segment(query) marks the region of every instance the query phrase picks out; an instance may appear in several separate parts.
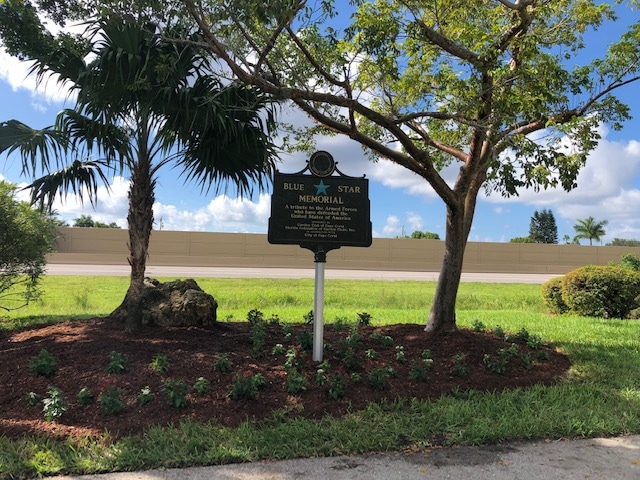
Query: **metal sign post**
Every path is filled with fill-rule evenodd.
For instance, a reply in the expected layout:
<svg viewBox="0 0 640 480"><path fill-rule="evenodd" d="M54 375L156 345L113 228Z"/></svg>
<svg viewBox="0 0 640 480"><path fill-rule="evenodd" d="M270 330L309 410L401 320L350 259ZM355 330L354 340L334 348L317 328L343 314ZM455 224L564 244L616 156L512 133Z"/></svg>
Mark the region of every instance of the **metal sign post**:
<svg viewBox="0 0 640 480"><path fill-rule="evenodd" d="M274 177L268 233L268 242L274 244L296 244L314 252L315 272L314 315L314 336L313 361L322 361L323 349L324 272L327 252L345 246L370 246L372 242L372 229L370 219L370 204L368 196L368 180L363 177L350 177L339 171L333 158L328 152L318 151L311 156L305 169L295 174L283 174L277 171ZM309 169L311 175L305 173Z"/></svg>
<svg viewBox="0 0 640 480"><path fill-rule="evenodd" d="M323 347L324 343L323 339L324 329L324 287L326 256L326 252L319 250L314 252L315 272L314 306L313 327L313 353L312 360L318 362L323 361Z"/></svg>

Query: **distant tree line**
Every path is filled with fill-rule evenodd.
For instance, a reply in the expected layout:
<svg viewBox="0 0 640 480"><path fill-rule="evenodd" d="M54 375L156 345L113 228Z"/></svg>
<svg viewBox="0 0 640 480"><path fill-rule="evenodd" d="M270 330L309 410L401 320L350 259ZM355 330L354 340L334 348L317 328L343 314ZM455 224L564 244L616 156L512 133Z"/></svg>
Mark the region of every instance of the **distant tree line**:
<svg viewBox="0 0 640 480"><path fill-rule="evenodd" d="M92 228L122 228L114 222L108 224L95 220L89 215L84 215L84 214L79 217L74 219L73 227Z"/></svg>
<svg viewBox="0 0 640 480"><path fill-rule="evenodd" d="M558 235L556 222L552 211L544 209L541 212L535 211L531 218L529 232L528 236L515 237L510 240L511 243L533 243L558 244ZM596 221L591 215L585 219L578 219L574 225L575 236L572 238L568 235L564 235L563 240L565 244L580 244L580 240L584 239L589 240L589 244L593 246L593 241L599 242L602 237L606 235L605 225L609 224L607 220ZM629 246L633 247L640 246L640 240L614 238L611 243L605 244L608 246Z"/></svg>
<svg viewBox="0 0 640 480"><path fill-rule="evenodd" d="M404 235L395 238L402 238L423 239L429 239L440 240L440 238L438 234L433 232L416 230L416 231L412 232L410 236Z"/></svg>

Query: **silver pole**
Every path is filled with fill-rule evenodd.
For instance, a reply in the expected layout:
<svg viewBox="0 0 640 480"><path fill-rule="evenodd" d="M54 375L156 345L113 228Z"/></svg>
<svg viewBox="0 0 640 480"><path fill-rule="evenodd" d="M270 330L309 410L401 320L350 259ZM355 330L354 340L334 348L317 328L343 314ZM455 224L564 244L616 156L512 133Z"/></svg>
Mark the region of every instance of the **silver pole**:
<svg viewBox="0 0 640 480"><path fill-rule="evenodd" d="M324 277L325 263L322 261L316 261L315 266L315 281L314 304L314 312L313 357L313 361L320 362L323 360L323 317L324 295Z"/></svg>

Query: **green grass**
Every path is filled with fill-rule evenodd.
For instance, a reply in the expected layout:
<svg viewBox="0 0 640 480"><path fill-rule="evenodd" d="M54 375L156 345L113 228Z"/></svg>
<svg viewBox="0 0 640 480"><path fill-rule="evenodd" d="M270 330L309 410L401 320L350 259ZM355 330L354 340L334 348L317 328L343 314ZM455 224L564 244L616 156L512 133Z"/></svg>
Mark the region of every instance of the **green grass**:
<svg viewBox="0 0 640 480"><path fill-rule="evenodd" d="M115 440L107 438L68 441L31 437L15 441L0 437L0 477L12 478L68 473L83 473L212 464L269 459L332 455L401 449L398 438L408 439L419 446L428 446L433 438L444 439L447 444L479 444L528 439L614 435L640 432L640 324L635 321L594 319L569 315L547 316L538 285L462 283L458 300L458 324L466 328L479 319L489 328L499 325L513 333L524 327L569 354L573 364L568 379L559 385L492 393L460 392L431 402L409 401L375 405L340 419L326 418L319 420L288 419L285 411L275 413L270 420L261 424L247 423L233 429L214 424L183 423L169 428L150 428L146 435ZM367 311L376 325L399 322L424 324L435 289L434 282L329 281L325 283L325 321L330 322L338 316L355 322L358 312ZM113 277L45 277L45 295L40 302L0 320L0 328L11 330L25 325L107 314L121 302L129 279ZM219 320L228 316L243 321L248 311L258 307L267 318L276 313L281 320L298 322L313 307L313 280L227 279L197 279L203 289L215 296L219 304Z"/></svg>

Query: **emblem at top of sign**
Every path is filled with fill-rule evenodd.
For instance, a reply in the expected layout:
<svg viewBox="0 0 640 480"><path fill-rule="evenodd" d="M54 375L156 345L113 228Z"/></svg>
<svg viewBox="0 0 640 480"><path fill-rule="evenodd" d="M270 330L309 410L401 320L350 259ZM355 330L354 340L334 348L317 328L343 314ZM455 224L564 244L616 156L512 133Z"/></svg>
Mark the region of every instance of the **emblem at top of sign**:
<svg viewBox="0 0 640 480"><path fill-rule="evenodd" d="M315 175L321 177L327 177L333 174L336 168L336 163L333 158L331 154L325 151L317 151L311 155L308 163L310 171Z"/></svg>

